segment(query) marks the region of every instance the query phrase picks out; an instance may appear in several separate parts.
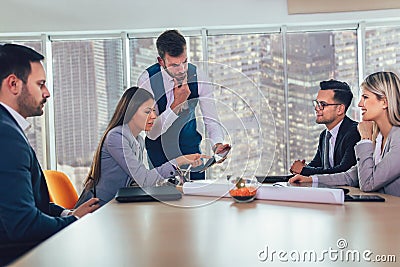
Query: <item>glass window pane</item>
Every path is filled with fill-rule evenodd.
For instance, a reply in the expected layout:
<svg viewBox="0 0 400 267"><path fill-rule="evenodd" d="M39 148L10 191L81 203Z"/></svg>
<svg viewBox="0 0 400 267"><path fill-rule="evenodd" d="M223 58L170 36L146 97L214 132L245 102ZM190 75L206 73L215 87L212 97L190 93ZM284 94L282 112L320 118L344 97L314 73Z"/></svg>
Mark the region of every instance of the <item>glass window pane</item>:
<svg viewBox="0 0 400 267"><path fill-rule="evenodd" d="M212 178L220 178L231 174L236 176L245 175L281 173L281 165L276 163L282 162L284 146L275 144L284 144L283 135L284 137L283 127L278 127L275 116L282 113L281 106L283 102L283 87L282 58L276 55L281 55L280 38L278 34L243 34L239 35L217 35L208 37L209 69L211 79L215 87L214 97L216 98L220 119L227 133L226 141L233 145L230 161L212 168Z"/></svg>
<svg viewBox="0 0 400 267"><path fill-rule="evenodd" d="M347 113L348 117L358 120L359 109L357 108L358 94L357 47L357 40L356 31L326 31L328 32L298 33L288 33L287 38L288 84L289 90L289 96L288 100L289 110L289 137L290 153L289 158L290 162L297 159L306 159L307 162L311 161L315 155L321 130L325 129L325 125L319 125L315 123L315 112L311 102L316 96L319 89L319 83L324 80L335 79L347 82L351 86L354 96L352 104Z"/></svg>
<svg viewBox="0 0 400 267"><path fill-rule="evenodd" d="M370 29L366 29L366 64L365 68L366 72L366 75L379 71L392 71L398 74L400 67L400 53L399 49L400 41L400 28L388 27L382 27L384 28Z"/></svg>
<svg viewBox="0 0 400 267"><path fill-rule="evenodd" d="M131 66L131 85L137 85L138 79L142 72L148 67L152 65L157 62L157 56L158 56L156 47L155 43L157 38L137 38L133 39L130 39L130 44Z"/></svg>
<svg viewBox="0 0 400 267"><path fill-rule="evenodd" d="M53 56L55 123L57 163L57 168L67 173L75 185L79 193L82 189L82 182L87 174L100 138L109 122L116 105L123 91L122 44L121 40L86 40L84 41L58 41L52 43Z"/></svg>

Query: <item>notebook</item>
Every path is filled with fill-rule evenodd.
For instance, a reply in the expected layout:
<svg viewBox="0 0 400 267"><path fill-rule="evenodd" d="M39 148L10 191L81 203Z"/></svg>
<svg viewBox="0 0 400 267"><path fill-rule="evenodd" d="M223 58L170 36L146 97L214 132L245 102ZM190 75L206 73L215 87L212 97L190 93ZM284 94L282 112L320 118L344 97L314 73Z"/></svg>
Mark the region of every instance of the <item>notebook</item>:
<svg viewBox="0 0 400 267"><path fill-rule="evenodd" d="M271 183L284 182L288 182L290 178L294 176L295 175L291 174L289 175L276 175L272 176L268 175L255 175L256 179L261 183Z"/></svg>
<svg viewBox="0 0 400 267"><path fill-rule="evenodd" d="M144 188L138 187L124 187L119 189L116 194L115 199L119 202L136 202L159 201L166 201L177 200L182 198L182 194L177 190L175 186L160 186L158 187L148 187Z"/></svg>

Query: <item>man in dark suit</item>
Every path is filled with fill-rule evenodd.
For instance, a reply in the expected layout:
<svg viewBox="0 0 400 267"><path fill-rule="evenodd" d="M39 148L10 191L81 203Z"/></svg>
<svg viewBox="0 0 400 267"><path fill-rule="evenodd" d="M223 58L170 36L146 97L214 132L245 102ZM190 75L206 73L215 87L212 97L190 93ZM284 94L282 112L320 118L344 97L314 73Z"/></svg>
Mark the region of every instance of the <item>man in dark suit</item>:
<svg viewBox="0 0 400 267"><path fill-rule="evenodd" d="M0 45L0 172L0 265L6 264L34 246L83 216L99 208L98 199L91 199L78 209L71 211L49 202L49 195L46 182L41 168L34 152L24 132L30 125L26 118L33 116L39 116L43 114L43 107L50 94L45 84L46 78L44 69L41 63L44 57L28 47L11 44Z"/></svg>
<svg viewBox="0 0 400 267"><path fill-rule="evenodd" d="M309 164L305 164L305 160L297 160L292 164L290 172L307 176L317 174L326 174L337 173L346 171L356 164L354 148L355 144L361 139L357 127L358 123L352 120L345 115L347 110L351 103L353 95L348 84L344 82L333 80L321 82L319 91L317 97L313 102L316 114L316 123L321 124L325 124L326 130L322 131L320 135L318 149L314 158Z"/></svg>

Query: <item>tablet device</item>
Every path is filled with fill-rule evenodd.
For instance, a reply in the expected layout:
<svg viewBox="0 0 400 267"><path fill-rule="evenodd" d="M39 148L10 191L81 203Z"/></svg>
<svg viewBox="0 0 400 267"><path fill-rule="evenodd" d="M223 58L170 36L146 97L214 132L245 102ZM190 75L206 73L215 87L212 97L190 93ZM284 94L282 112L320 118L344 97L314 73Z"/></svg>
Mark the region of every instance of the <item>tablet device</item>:
<svg viewBox="0 0 400 267"><path fill-rule="evenodd" d="M276 175L272 176L268 175L255 175L256 179L261 183L273 183L284 182L288 182L290 178L291 178L295 175L291 174L289 175Z"/></svg>
<svg viewBox="0 0 400 267"><path fill-rule="evenodd" d="M350 202L385 202L385 199L377 195L345 195L345 201Z"/></svg>
<svg viewBox="0 0 400 267"><path fill-rule="evenodd" d="M209 159L207 161L204 165L202 165L201 169L196 168L197 171L201 173L216 163L218 163L227 156L230 151L232 147L231 146L227 146L225 149L220 152L215 154ZM192 168L192 172L197 172L193 170Z"/></svg>
<svg viewBox="0 0 400 267"><path fill-rule="evenodd" d="M148 187L144 188L138 187L124 187L119 189L116 194L115 199L119 202L136 202L159 201L168 201L177 200L182 198L182 194L177 190L175 186L160 186L158 187Z"/></svg>

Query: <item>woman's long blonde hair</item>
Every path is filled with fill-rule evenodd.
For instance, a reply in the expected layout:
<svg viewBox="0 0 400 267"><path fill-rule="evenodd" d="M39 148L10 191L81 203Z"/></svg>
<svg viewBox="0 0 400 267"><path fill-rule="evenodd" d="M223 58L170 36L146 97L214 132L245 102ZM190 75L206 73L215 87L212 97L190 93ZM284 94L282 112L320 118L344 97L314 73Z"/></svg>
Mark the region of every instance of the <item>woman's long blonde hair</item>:
<svg viewBox="0 0 400 267"><path fill-rule="evenodd" d="M136 87L131 87L124 92L122 96L117 105L113 115L105 131L100 140L100 142L94 155L93 161L89 172L84 182L85 190L90 190L93 186L98 184L100 178L101 170L101 152L103 145L105 139L110 130L118 126L128 123L132 118L142 104L148 100L153 98L152 94L146 90L142 88Z"/></svg>
<svg viewBox="0 0 400 267"><path fill-rule="evenodd" d="M377 99L380 100L386 98L388 106L388 115L389 121L392 125L396 126L400 126L400 79L395 73L391 72L386 72L378 72L371 74L365 78L360 87L376 95ZM379 130L375 122L374 124L373 141L375 141L378 134Z"/></svg>

